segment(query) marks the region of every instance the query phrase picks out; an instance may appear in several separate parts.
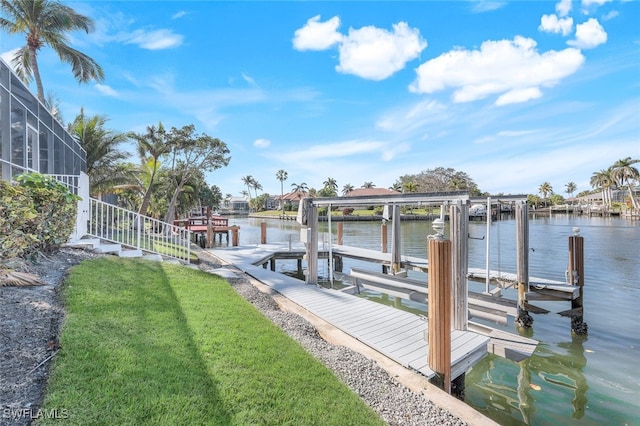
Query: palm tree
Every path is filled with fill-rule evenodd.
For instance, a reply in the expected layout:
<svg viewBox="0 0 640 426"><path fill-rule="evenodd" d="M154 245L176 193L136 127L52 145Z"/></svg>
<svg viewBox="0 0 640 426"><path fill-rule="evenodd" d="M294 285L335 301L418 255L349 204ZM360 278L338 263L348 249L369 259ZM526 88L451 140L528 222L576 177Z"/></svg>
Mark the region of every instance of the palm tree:
<svg viewBox="0 0 640 426"><path fill-rule="evenodd" d="M620 187L623 187L626 183L628 188L629 196L631 199L633 208L638 210L638 202L634 196L632 188L632 182L640 179L640 173L637 168L632 166L634 164L640 162L640 160L627 157L627 158L619 160L611 167L611 176L613 180L617 182Z"/></svg>
<svg viewBox="0 0 640 426"><path fill-rule="evenodd" d="M250 201L251 197L251 192L250 190L254 182L254 177L253 179L252 175L248 175L241 178L242 182L247 186L247 193Z"/></svg>
<svg viewBox="0 0 640 426"><path fill-rule="evenodd" d="M68 127L68 131L86 152L86 172L90 180L90 189L99 192L105 192L115 185L121 184L125 177L120 173L116 173L118 164L130 155L118 149L118 145L126 141L128 135L105 129L107 118L97 115L90 117L85 116L83 108L80 113Z"/></svg>
<svg viewBox="0 0 640 426"><path fill-rule="evenodd" d="M388 188L393 191L401 192L403 188L403 186L400 182L396 181Z"/></svg>
<svg viewBox="0 0 640 426"><path fill-rule="evenodd" d="M355 189L354 186L349 183L348 183L344 185L342 189L342 195L344 196Z"/></svg>
<svg viewBox="0 0 640 426"><path fill-rule="evenodd" d="M301 197L303 195L308 192L309 189L306 183L304 183L304 182L300 184L292 183L291 186L296 194Z"/></svg>
<svg viewBox="0 0 640 426"><path fill-rule="evenodd" d="M604 206L611 206L611 188L613 181L611 177L611 169L602 169L601 171L593 173L590 182L591 186L595 188L600 188L602 192L603 202Z"/></svg>
<svg viewBox="0 0 640 426"><path fill-rule="evenodd" d="M288 174L285 170L281 169L276 173L276 178L280 181L281 185L281 203L282 215L284 216L285 213L284 208L284 199L283 186L283 182L288 179Z"/></svg>
<svg viewBox="0 0 640 426"><path fill-rule="evenodd" d="M37 57L38 51L46 44L58 54L60 61L71 64L73 75L79 82L83 83L93 80L100 82L104 79L104 73L100 65L87 55L69 46L66 33L78 30L82 30L89 34L94 28L93 20L56 1L44 0L0 0L0 9L4 17L0 18L0 27L11 34L21 33L26 34L26 45L17 50L12 60L17 75L27 84L35 78L38 99L44 104L45 100L43 87Z"/></svg>
<svg viewBox="0 0 640 426"><path fill-rule="evenodd" d="M260 190L262 191L263 190L263 186L257 181L258 180L252 179L251 186L254 190L257 199L258 196L257 191Z"/></svg>
<svg viewBox="0 0 640 426"><path fill-rule="evenodd" d="M552 185L548 182L543 182L538 189L539 193L542 194L545 205L545 208L547 205L547 194L553 193Z"/></svg>
<svg viewBox="0 0 640 426"><path fill-rule="evenodd" d="M417 183L416 185L413 181L409 181L402 185L403 192L412 193L413 193L417 192L418 188Z"/></svg>
<svg viewBox="0 0 640 426"><path fill-rule="evenodd" d="M137 151L142 162L148 169L149 176L144 194L138 213L144 217L147 213L155 183L156 175L160 166L160 158L165 155L169 154L173 148L173 144L168 139L167 134L161 122L159 122L157 127L148 125L146 134L129 133L129 137L133 139L137 142Z"/></svg>
<svg viewBox="0 0 640 426"><path fill-rule="evenodd" d="M331 194L331 196L336 196L337 194L338 185L335 179L329 177L328 179L323 182L324 188L327 190L325 191Z"/></svg>
<svg viewBox="0 0 640 426"><path fill-rule="evenodd" d="M376 185L371 182L365 182L362 186L361 188L374 188L375 186Z"/></svg>
<svg viewBox="0 0 640 426"><path fill-rule="evenodd" d="M572 198L573 198L573 194L577 188L577 186L574 182L570 182L564 185L566 189L565 192Z"/></svg>

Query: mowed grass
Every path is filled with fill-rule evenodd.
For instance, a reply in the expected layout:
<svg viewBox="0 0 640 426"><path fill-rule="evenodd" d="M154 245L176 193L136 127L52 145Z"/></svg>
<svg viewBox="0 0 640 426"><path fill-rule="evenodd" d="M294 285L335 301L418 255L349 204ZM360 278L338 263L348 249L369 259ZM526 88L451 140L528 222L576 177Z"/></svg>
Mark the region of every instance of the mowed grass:
<svg viewBox="0 0 640 426"><path fill-rule="evenodd" d="M85 261L72 269L63 290L67 311L60 339L61 347L53 366L44 401L44 410L67 410L69 418L63 423L81 424L156 425L354 425L383 424L379 417L327 369L235 292L226 281L200 271L164 263L104 257ZM43 420L40 424L54 423L59 420Z"/></svg>

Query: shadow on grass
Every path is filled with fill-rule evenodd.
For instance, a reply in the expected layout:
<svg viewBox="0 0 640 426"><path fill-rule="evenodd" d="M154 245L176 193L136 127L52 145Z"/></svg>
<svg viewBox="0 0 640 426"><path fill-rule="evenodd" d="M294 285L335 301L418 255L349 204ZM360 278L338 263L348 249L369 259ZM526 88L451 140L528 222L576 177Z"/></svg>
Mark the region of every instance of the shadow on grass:
<svg viewBox="0 0 640 426"><path fill-rule="evenodd" d="M228 424L232 421L219 394L217 383L208 372L176 295L159 263L119 261L98 259L85 262L73 269L64 291L68 312L61 338L62 349L56 361L45 402L45 409L67 409L72 423L85 424L103 423L116 424Z"/></svg>

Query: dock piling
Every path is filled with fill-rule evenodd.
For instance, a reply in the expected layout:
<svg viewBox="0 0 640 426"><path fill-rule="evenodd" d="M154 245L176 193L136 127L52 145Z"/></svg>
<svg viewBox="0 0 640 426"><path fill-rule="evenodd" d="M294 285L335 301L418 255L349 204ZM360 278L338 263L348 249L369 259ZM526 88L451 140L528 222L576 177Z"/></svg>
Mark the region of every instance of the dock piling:
<svg viewBox="0 0 640 426"><path fill-rule="evenodd" d="M451 256L451 241L446 239L442 233L444 222L436 220L433 225L437 233L428 237L428 298L429 302L428 309L428 367L436 373L432 381L447 392L451 394L451 308L452 304L451 295L451 273L452 269Z"/></svg>
<svg viewBox="0 0 640 426"><path fill-rule="evenodd" d="M454 330L459 330L466 331L468 327L468 284L467 280L468 268L468 237L469 205L459 200L450 206L450 238L453 244L452 263L453 298L452 317L452 326Z"/></svg>
<svg viewBox="0 0 640 426"><path fill-rule="evenodd" d="M267 223L264 221L262 221L260 225L261 225L261 244L266 244L267 242Z"/></svg>
<svg viewBox="0 0 640 426"><path fill-rule="evenodd" d="M521 327L528 328L532 326L533 320L526 309L526 295L529 290L529 236L528 205L523 200L516 202L516 236L517 240L516 244L517 266L517 281L518 295L516 324Z"/></svg>
<svg viewBox="0 0 640 426"><path fill-rule="evenodd" d="M572 301L571 329L573 333L580 335L586 335L588 330L588 326L583 320L583 299L584 277L584 238L579 235L580 229L574 226L573 230L574 234L568 238L569 246L569 255L568 278L569 284L574 285L579 287L579 296Z"/></svg>
<svg viewBox="0 0 640 426"><path fill-rule="evenodd" d="M343 245L343 233L344 223L342 222L338 222L337 225L337 245Z"/></svg>

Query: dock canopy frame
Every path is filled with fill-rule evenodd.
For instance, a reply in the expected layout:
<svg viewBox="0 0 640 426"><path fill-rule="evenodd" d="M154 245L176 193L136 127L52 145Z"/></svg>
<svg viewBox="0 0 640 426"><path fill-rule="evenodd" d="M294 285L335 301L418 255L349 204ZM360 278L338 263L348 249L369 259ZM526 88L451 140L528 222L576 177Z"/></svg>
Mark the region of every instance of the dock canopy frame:
<svg viewBox="0 0 640 426"><path fill-rule="evenodd" d="M318 207L326 207L330 209L335 206L341 207L380 205L393 207L392 229L396 231L392 240L392 253L399 266L400 249L399 226L400 221L399 206L406 205L424 204L429 205L449 205L460 201L465 204L469 203L470 197L468 191L454 191L450 192L398 194L371 196L333 197L311 198L303 198L300 203L297 217L297 221L306 228L303 232L304 236L303 240L307 248L307 265L306 284L317 284L318 246Z"/></svg>

